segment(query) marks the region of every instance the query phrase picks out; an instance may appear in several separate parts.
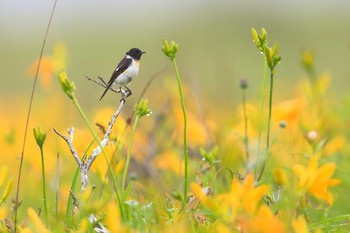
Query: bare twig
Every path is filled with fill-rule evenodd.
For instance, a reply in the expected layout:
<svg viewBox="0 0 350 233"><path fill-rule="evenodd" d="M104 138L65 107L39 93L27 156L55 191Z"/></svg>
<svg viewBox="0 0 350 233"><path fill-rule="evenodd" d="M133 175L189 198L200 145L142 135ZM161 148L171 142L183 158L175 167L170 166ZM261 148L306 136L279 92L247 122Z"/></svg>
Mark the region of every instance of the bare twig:
<svg viewBox="0 0 350 233"><path fill-rule="evenodd" d="M77 207L79 207L79 203L77 198L72 190L69 190L70 194L72 197L73 201L73 205Z"/></svg>
<svg viewBox="0 0 350 233"><path fill-rule="evenodd" d="M68 145L71 152L79 167L81 167L82 163L82 161L80 159L78 154L73 145L74 127L71 127L73 128L67 130L69 134L69 138L65 136L60 133L54 128L54 132L67 142Z"/></svg>
<svg viewBox="0 0 350 233"><path fill-rule="evenodd" d="M95 80L92 78L86 75L85 78L89 81L91 81L105 88L107 87L107 84L101 76L98 76L98 78L100 81ZM116 93L120 93L120 89L119 88L117 89L112 88L114 87L110 87L110 90Z"/></svg>
<svg viewBox="0 0 350 233"><path fill-rule="evenodd" d="M102 76L98 76L98 79L106 86L107 86L107 82L105 82Z"/></svg>
<svg viewBox="0 0 350 233"><path fill-rule="evenodd" d="M69 190L69 192L73 200L72 203L73 204L72 215L77 212L79 207L79 203L78 198L77 198L72 190Z"/></svg>
<svg viewBox="0 0 350 233"><path fill-rule="evenodd" d="M94 161L97 157L102 151L102 150L108 143L109 137L113 126L123 107L125 103L125 99L127 94L123 95L123 93L124 93L128 92L121 89L122 90L122 96L123 96L120 102L120 104L118 108L114 114L112 116L105 133L103 138L100 144L101 144L101 147L99 146L92 151L92 153L87 160L86 165L87 163L87 168L89 169Z"/></svg>
<svg viewBox="0 0 350 233"><path fill-rule="evenodd" d="M55 129L54 130L56 134L60 136L64 140L65 140L69 147L70 151L75 159L79 167L81 175L81 191L85 190L86 187L89 183L88 172L93 163L98 156L102 151L103 149L108 143L112 128L124 105L127 97L129 96L130 92L127 90L120 89L121 91L122 98L121 98L119 106L116 111L112 116L102 140L96 148L92 151L91 155L87 158L86 162L81 160L77 152L74 147L73 143L74 133L74 128L68 129L69 137L65 136L60 133Z"/></svg>
<svg viewBox="0 0 350 233"><path fill-rule="evenodd" d="M197 207L200 203L200 200L196 197L195 196L190 198L188 203L185 207L186 210L190 210L191 211L197 208ZM210 196L208 195L212 194L212 191L210 187L205 187L201 189L202 193L206 196Z"/></svg>
<svg viewBox="0 0 350 233"><path fill-rule="evenodd" d="M99 223L99 219L97 219L95 215L91 214L89 217L89 221L92 223L95 223L94 227L93 225L95 232L100 233L109 233L108 229L103 226L103 225Z"/></svg>
<svg viewBox="0 0 350 233"><path fill-rule="evenodd" d="M156 73L151 77L142 91L137 101L137 102L141 102L140 101L144 96L149 87L156 78L158 78L161 73L165 71L165 69L162 69ZM122 132L121 137L123 137L129 124L131 124L135 112L133 110L132 112L127 119L128 124L126 124ZM112 157L111 161L115 161L116 160L115 155L115 153L113 153L113 157ZM105 178L107 176L107 172L106 174ZM119 143L117 146L118 147Z"/></svg>

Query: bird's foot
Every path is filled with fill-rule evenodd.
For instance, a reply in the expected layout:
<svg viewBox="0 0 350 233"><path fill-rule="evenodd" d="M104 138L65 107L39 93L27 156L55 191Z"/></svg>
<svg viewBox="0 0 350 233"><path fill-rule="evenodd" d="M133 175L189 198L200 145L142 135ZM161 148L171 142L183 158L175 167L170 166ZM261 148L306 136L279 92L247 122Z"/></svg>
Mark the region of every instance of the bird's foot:
<svg viewBox="0 0 350 233"><path fill-rule="evenodd" d="M125 102L126 98L127 98L132 95L132 91L128 88L125 86L126 89L125 90L120 87L117 92L120 92L122 96L121 101L122 103L122 101Z"/></svg>
<svg viewBox="0 0 350 233"><path fill-rule="evenodd" d="M132 95L132 91L126 86L124 86L126 89L126 94L127 96L125 97L128 97Z"/></svg>

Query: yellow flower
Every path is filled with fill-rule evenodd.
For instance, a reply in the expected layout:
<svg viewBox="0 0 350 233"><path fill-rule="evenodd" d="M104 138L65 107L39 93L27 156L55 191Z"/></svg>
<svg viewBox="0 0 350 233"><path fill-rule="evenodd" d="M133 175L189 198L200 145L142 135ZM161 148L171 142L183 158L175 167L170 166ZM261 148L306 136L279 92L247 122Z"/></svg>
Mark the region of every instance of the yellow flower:
<svg viewBox="0 0 350 233"><path fill-rule="evenodd" d="M1 166L0 169L0 187L2 186L7 178L8 172L8 168L4 166Z"/></svg>
<svg viewBox="0 0 350 233"><path fill-rule="evenodd" d="M326 93L330 85L331 79L331 75L327 72L323 72L320 76L315 87L318 94L323 95Z"/></svg>
<svg viewBox="0 0 350 233"><path fill-rule="evenodd" d="M190 146L194 147L205 144L209 139L209 134L208 136L209 129L199 117L198 117L193 113L189 111L187 111L187 128L188 126L187 134L188 136L187 141ZM182 128L184 123L183 120L183 116L181 111L174 111L174 115L176 120L178 132L180 136L182 134L183 128ZM180 139L182 138L180 137L176 137Z"/></svg>
<svg viewBox="0 0 350 233"><path fill-rule="evenodd" d="M279 220L278 216L274 215L272 211L267 206L263 205L259 209L255 215L251 218L245 218L240 221L240 226L241 232L260 233L268 233L272 232L277 233L281 233L286 232L285 228L281 221Z"/></svg>
<svg viewBox="0 0 350 233"><path fill-rule="evenodd" d="M118 206L115 202L112 202L106 205L106 216L104 220L105 223L107 228L111 231L109 232L127 232L127 231L123 226L122 224Z"/></svg>
<svg viewBox="0 0 350 233"><path fill-rule="evenodd" d="M223 200L225 202L234 210L242 210L246 212L251 214L255 212L258 203L261 199L263 195L267 192L268 188L266 185L264 185L257 187L254 186L254 178L253 174L249 174L245 179L243 183L238 180L234 180L231 184L231 191L226 194L222 194L217 197L219 200Z"/></svg>
<svg viewBox="0 0 350 233"><path fill-rule="evenodd" d="M305 103L303 99L299 98L294 98L296 99L291 99L277 104L273 106L273 120L277 122L283 121L287 122L288 126L288 127L292 127L296 126L299 122L299 119L301 114L305 107Z"/></svg>
<svg viewBox="0 0 350 233"><path fill-rule="evenodd" d="M307 223L304 217L303 216L299 216L296 220L293 220L292 225L293 229L295 233L307 233L309 232L307 227Z"/></svg>
<svg viewBox="0 0 350 233"><path fill-rule="evenodd" d="M231 232L229 228L223 224L221 223L216 224L218 225L214 225L214 232L221 233L229 233Z"/></svg>
<svg viewBox="0 0 350 233"><path fill-rule="evenodd" d="M162 154L154 158L154 163L156 167L161 169L171 171L178 175L180 175L183 170L183 162L176 151L169 150Z"/></svg>
<svg viewBox="0 0 350 233"><path fill-rule="evenodd" d="M2 220L6 218L8 214L8 212L7 208L0 206L0 219ZM1 231L1 226L0 229Z"/></svg>
<svg viewBox="0 0 350 233"><path fill-rule="evenodd" d="M237 214L245 214L252 215L255 213L259 203L262 197L267 191L268 187L266 185L262 185L258 187L254 187L254 178L253 174L249 174L242 183L238 180L232 181L231 186L231 190L226 193L219 194L213 198L204 195L198 185L192 184L191 188L194 193L204 206L212 211L217 214L222 216L225 220L230 221L235 221Z"/></svg>
<svg viewBox="0 0 350 233"><path fill-rule="evenodd" d="M318 162L316 156L311 157L307 168L303 166L298 164L293 167L294 173L298 176L299 180L298 185L298 190L303 193L308 192L315 196L317 198L325 201L332 206L333 201L333 197L328 191L328 187L335 186L340 183L340 179L332 179L330 178L334 172L336 165L333 163L327 163L318 168Z"/></svg>
<svg viewBox="0 0 350 233"><path fill-rule="evenodd" d="M280 168L276 168L272 171L274 179L274 180L277 185L282 186L286 185L288 180L286 175L282 169Z"/></svg>
<svg viewBox="0 0 350 233"><path fill-rule="evenodd" d="M191 190L192 190L194 194L205 207L217 213L220 212L220 207L218 203L212 198L208 197L202 190L202 188L199 184L195 183L192 183L191 186Z"/></svg>
<svg viewBox="0 0 350 233"><path fill-rule="evenodd" d="M302 53L302 64L305 68L305 69L309 70L313 69L314 65L314 54L311 50L307 50Z"/></svg>
<svg viewBox="0 0 350 233"><path fill-rule="evenodd" d="M329 156L333 154L342 148L343 148L346 142L346 138L345 140L344 136L338 136L327 142L327 143L324 148L323 153L324 156Z"/></svg>
<svg viewBox="0 0 350 233"><path fill-rule="evenodd" d="M27 212L29 218L32 223L37 231L38 232L47 233L51 232L45 226L40 219L38 215L35 211L34 209L30 208Z"/></svg>

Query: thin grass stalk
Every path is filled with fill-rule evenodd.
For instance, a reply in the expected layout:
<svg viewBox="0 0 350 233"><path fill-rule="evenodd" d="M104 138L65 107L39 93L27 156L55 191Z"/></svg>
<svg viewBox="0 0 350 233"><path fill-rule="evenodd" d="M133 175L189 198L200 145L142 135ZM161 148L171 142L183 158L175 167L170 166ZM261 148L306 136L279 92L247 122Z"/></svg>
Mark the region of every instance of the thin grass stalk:
<svg viewBox="0 0 350 233"><path fill-rule="evenodd" d="M29 121L31 114L32 105L34 97L38 75L40 67L47 38L53 16L56 6L57 0L55 0L50 16L45 33L43 42L40 53L37 67L30 97L28 111L26 119L25 127L24 132L22 148L19 167L17 183L16 191L14 215L15 215L14 220L14 233L18 232L17 231L18 213L18 206L19 198L20 186L22 170L24 158L24 154L26 145L27 133L28 131Z"/></svg>
<svg viewBox="0 0 350 233"><path fill-rule="evenodd" d="M261 102L260 111L262 118L263 116L265 101L265 96L267 77L267 66L268 66L266 57L264 55L264 70L263 79L263 83L261 91ZM263 128L262 119L259 119L259 127L257 151L257 155L256 156L258 162L260 155L260 151L262 132ZM257 167L255 170L255 176L257 172Z"/></svg>
<svg viewBox="0 0 350 233"><path fill-rule="evenodd" d="M245 163L248 164L249 160L249 148L248 131L248 120L246 108L246 101L245 90L243 90L242 93L242 104L244 119L244 137L245 155Z"/></svg>
<svg viewBox="0 0 350 233"><path fill-rule="evenodd" d="M41 163L42 177L43 201L44 206L44 210L45 220L46 226L48 226L48 210L47 205L46 188L45 170L44 156L43 149L41 145L40 147Z"/></svg>
<svg viewBox="0 0 350 233"><path fill-rule="evenodd" d="M181 106L183 114L184 123L183 132L183 136L184 164L184 172L183 197L185 201L185 203L187 203L187 199L188 179L188 158L187 139L187 120L186 111L184 103L183 93L182 88L181 81L177 65L175 58L172 60L176 75L178 86L181 104Z"/></svg>
<svg viewBox="0 0 350 233"><path fill-rule="evenodd" d="M138 122L140 118L140 116L138 115L136 115L134 123L132 129L129 144L128 149L126 162L123 174L122 181L122 188L121 186L122 193L122 197L125 191L126 178L130 162L131 155L131 151L133 142L134 136ZM124 199L123 201L125 201Z"/></svg>
<svg viewBox="0 0 350 233"><path fill-rule="evenodd" d="M272 103L273 91L274 75L274 71L273 69L270 73L270 85L269 100L268 119L267 125L266 140L266 148L264 161L259 175L257 179L257 181L260 181L264 172L266 166L266 162L269 157L270 151L270 132L271 126L272 108Z"/></svg>

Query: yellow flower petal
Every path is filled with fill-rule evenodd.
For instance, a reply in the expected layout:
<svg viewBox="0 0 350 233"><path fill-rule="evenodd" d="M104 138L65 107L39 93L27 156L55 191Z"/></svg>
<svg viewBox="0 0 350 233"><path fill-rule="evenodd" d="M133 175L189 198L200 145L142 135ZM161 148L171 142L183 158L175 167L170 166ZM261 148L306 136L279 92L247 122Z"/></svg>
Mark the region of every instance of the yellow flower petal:
<svg viewBox="0 0 350 233"><path fill-rule="evenodd" d="M50 232L44 225L37 214L34 209L30 208L27 212L29 217L31 221L34 225L37 231L37 232L46 233L50 233Z"/></svg>
<svg viewBox="0 0 350 233"><path fill-rule="evenodd" d="M295 233L306 233L310 232L308 230L306 221L304 217L303 216L299 216L296 220L293 220L292 225L293 229Z"/></svg>

